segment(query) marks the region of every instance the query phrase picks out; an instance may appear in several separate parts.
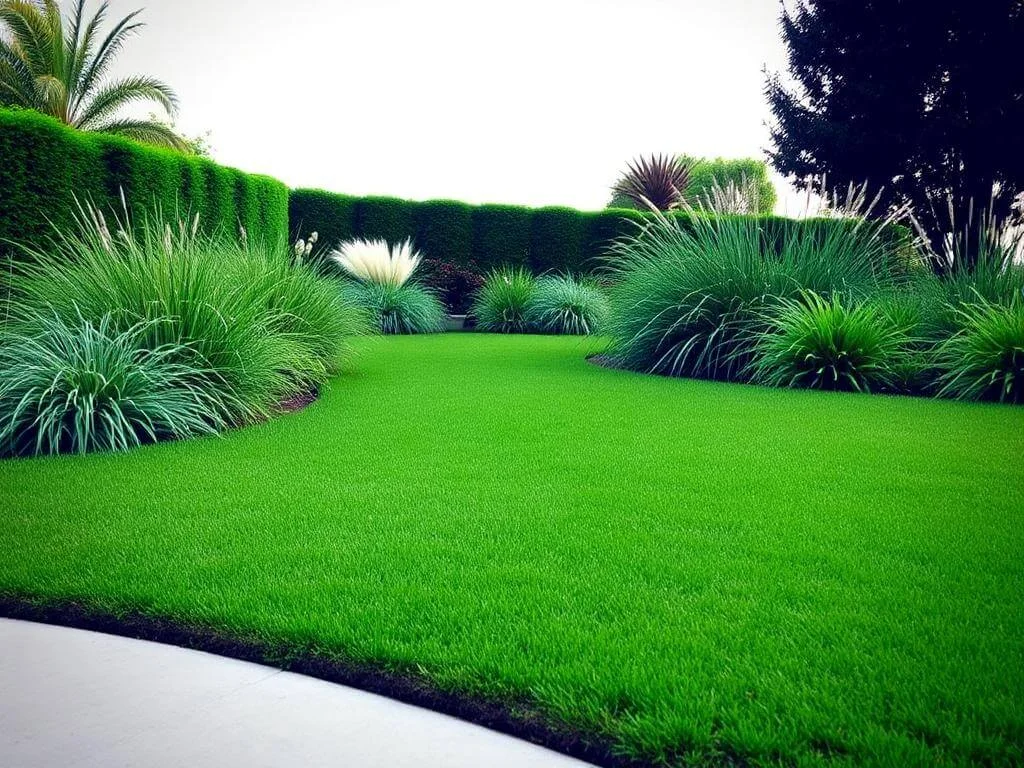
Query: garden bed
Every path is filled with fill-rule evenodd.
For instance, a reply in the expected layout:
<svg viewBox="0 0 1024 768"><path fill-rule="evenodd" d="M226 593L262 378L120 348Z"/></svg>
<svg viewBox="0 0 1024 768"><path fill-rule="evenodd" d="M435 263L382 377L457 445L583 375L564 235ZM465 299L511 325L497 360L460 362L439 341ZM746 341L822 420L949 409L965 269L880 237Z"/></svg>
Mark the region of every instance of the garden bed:
<svg viewBox="0 0 1024 768"><path fill-rule="evenodd" d="M1024 490L1019 460L1024 450L1024 411L1007 406L785 390L646 376L589 365L602 344L594 339L447 333L438 336L363 339L354 370L325 387L319 400L295 415L219 437L149 446L131 452L0 462L4 613L33 609L55 620L75 615L140 634L163 626L169 641L250 649L264 660L331 677L339 670L362 671L346 680L494 725L609 764L612 754L650 764L700 762L1012 763L1021 761L1024 612Z"/></svg>

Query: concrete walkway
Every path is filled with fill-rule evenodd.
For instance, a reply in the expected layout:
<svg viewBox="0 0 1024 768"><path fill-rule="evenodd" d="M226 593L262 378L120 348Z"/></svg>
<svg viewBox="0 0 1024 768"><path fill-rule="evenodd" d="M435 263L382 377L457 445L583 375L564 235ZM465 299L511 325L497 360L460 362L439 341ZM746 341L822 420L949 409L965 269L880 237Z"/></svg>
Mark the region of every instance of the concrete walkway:
<svg viewBox="0 0 1024 768"><path fill-rule="evenodd" d="M7 768L86 767L118 768L124 766L214 768L274 766L304 768L324 766L351 768L479 768L583 768L585 763L463 721L350 688L267 667L167 645L42 624L0 619L0 766Z"/></svg>

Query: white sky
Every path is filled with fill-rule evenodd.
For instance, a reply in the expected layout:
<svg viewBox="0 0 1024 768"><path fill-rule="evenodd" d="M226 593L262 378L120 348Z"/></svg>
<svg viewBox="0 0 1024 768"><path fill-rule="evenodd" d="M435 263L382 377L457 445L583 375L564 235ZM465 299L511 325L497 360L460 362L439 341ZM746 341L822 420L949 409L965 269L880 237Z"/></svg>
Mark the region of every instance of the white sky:
<svg viewBox="0 0 1024 768"><path fill-rule="evenodd" d="M644 152L682 152L696 156L762 157L768 138L763 67L780 71L786 62L777 24L778 0L519 0L509 3L456 0L251 0L110 0L112 16L118 17L143 5L147 27L119 55L118 73L142 72L162 78L176 89L182 104L177 125L189 135L211 130L216 160L245 170L270 174L293 186L312 186L353 194L386 194L417 199L448 197L479 203L563 204L590 210L606 205L610 185L629 158ZM797 197L778 182L782 211L798 208Z"/></svg>

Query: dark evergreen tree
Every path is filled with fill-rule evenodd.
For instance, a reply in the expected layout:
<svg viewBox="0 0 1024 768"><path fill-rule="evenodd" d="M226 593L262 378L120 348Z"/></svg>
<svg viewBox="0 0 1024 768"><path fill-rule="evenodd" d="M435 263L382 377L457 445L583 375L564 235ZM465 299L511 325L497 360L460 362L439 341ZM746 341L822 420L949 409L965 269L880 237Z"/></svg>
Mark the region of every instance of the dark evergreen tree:
<svg viewBox="0 0 1024 768"><path fill-rule="evenodd" d="M997 217L1009 216L1014 197L1024 191L1024 69L1020 56L1024 40L1024 0L797 0L797 4L783 9L781 27L788 50L790 82L773 75L768 81L767 94L775 119L769 156L777 170L794 178L799 188L822 192L822 176L830 189L866 182L873 192L884 186L881 203L884 208L909 202L937 254L942 254L944 238L957 231L966 268L972 267L977 232L964 231L971 217L977 227L982 209ZM935 267L941 272L951 266L939 259ZM950 227L950 206L956 226Z"/></svg>

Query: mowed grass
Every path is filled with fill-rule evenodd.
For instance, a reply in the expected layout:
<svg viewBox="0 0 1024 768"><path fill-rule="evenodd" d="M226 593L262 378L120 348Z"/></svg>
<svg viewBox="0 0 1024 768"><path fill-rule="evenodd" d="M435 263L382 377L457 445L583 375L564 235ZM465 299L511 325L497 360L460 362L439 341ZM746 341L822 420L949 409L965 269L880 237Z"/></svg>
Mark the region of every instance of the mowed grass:
<svg viewBox="0 0 1024 768"><path fill-rule="evenodd" d="M220 438L152 446L127 454L0 462L0 591L39 598L84 600L100 611L137 610L279 645L425 676L444 689L518 702L529 699L554 722L611 739L622 754L672 765L740 758L756 764L1014 764L1024 760L1024 409L917 399L805 392L652 377L598 368L583 359L598 343L581 339L450 334L363 340L355 366L306 411Z"/></svg>

